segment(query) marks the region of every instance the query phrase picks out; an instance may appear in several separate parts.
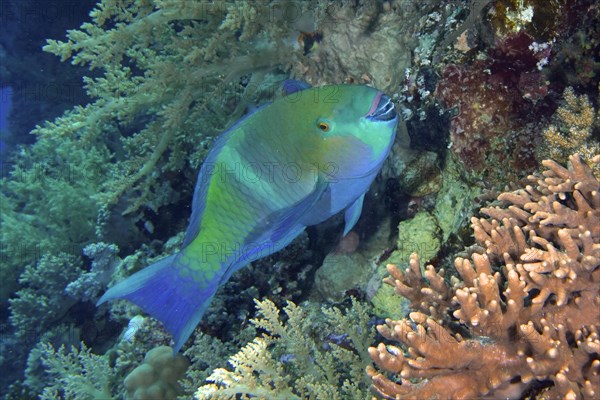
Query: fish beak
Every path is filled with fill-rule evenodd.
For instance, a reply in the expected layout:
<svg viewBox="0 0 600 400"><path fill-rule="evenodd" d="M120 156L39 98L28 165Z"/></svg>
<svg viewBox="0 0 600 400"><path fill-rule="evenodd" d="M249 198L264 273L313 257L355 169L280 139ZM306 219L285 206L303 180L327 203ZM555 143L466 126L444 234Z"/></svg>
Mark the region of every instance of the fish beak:
<svg viewBox="0 0 600 400"><path fill-rule="evenodd" d="M391 121L397 118L397 113L394 105L390 98L386 95L380 92L379 92L374 99L370 109L366 116L367 119L374 121L380 121L384 122Z"/></svg>

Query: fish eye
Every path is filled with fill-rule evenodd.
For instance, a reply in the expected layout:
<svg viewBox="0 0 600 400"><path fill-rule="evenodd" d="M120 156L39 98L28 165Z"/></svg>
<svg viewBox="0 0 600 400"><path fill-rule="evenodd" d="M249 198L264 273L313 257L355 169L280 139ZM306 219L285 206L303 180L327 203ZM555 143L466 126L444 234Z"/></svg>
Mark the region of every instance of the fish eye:
<svg viewBox="0 0 600 400"><path fill-rule="evenodd" d="M319 121L317 125L320 130L324 132L328 132L330 129L330 125L328 123L324 122L321 121L320 123Z"/></svg>

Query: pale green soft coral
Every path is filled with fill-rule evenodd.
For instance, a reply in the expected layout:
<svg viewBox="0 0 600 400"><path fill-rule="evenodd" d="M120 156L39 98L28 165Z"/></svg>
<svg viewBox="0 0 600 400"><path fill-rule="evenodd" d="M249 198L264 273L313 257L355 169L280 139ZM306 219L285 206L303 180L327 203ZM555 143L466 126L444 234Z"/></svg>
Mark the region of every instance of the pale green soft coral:
<svg viewBox="0 0 600 400"><path fill-rule="evenodd" d="M383 284L377 290L374 296L370 300L374 308L375 315L384 318L390 318L396 320L404 318L410 311L410 302L405 298L396 294L394 288L389 285Z"/></svg>
<svg viewBox="0 0 600 400"><path fill-rule="evenodd" d="M359 253L348 254L332 252L325 257L321 266L315 273L315 285L314 290L318 293L321 298L331 302L337 302L342 301L347 297L346 293L355 288L362 288L372 272L372 268L366 257Z"/></svg>
<svg viewBox="0 0 600 400"><path fill-rule="evenodd" d="M79 267L78 259L70 254L60 253L56 255L44 254L36 265L28 265L18 281L24 287L17 292L16 297L10 299L10 321L14 328L17 336L25 339L38 336L46 330L55 322L66 314L78 300L67 295L64 291L67 285L76 279L82 271Z"/></svg>
<svg viewBox="0 0 600 400"><path fill-rule="evenodd" d="M302 308L289 301L283 310L286 317L280 317L280 310L269 300L257 301L259 317L250 321L258 328L267 332L249 343L229 360L233 371L222 368L216 369L207 380L212 383L200 387L196 393L196 399L235 399L252 397L274 399L364 399L368 397L370 385L364 372L365 368L371 361L367 350L374 337L374 328L369 326L369 314L366 306L354 299L353 306L344 313L338 308L323 307L319 309ZM329 343L322 341L330 337Z"/></svg>
<svg viewBox="0 0 600 400"><path fill-rule="evenodd" d="M113 398L111 391L116 375L114 369L110 367L108 357L93 354L82 341L80 349L73 347L68 351L64 346L57 350L47 343L43 345L42 361L48 372L48 383L39 399L46 400L68 399L89 400L104 400Z"/></svg>
<svg viewBox="0 0 600 400"><path fill-rule="evenodd" d="M0 302L5 301L18 288L17 279L25 265L32 263L44 253L64 251L79 255L84 246L110 237L111 218L119 217L124 223L120 232L136 230L131 226L144 216L143 207L157 210L178 201L180 193L191 192L198 168L215 137L239 116L247 102L260 97L272 88L263 85L265 74L277 65L289 63L301 50L282 44L293 25L280 26L280 18L254 18L244 10L254 7L254 3L226 2L217 3L171 0L101 0L90 13L91 21L69 31L65 41L50 40L43 49L67 61L96 71L84 78L85 90L90 99L89 103L75 107L54 120L39 125L31 132L38 137L35 144L18 150L7 164L3 165L3 175L0 181L0 199L2 206L1 254L3 261L0 271L9 283L0 288ZM252 71L251 85L244 86L235 78ZM279 3L274 1L256 4L269 10ZM242 30L240 38L238 28L224 21L238 20ZM303 10L310 4L300 3Z"/></svg>
<svg viewBox="0 0 600 400"><path fill-rule="evenodd" d="M430 260L443 254L447 249L443 249L443 245L449 243L449 239L453 237L460 237L461 231L467 226L469 219L473 212L476 197L480 194L480 189L474 186L469 186L465 181L465 175L464 171L453 155L448 152L441 174L441 186L437 194L435 206L432 211L421 211L417 213L410 219L401 221L398 226L398 233L397 246L385 263L397 264L403 270L406 266L409 256L414 252L418 253L422 260ZM408 314L409 301L396 294L392 287L388 285L381 285L382 278L388 275L383 264L378 267L371 280L373 294L370 299L378 316L399 319Z"/></svg>
<svg viewBox="0 0 600 400"><path fill-rule="evenodd" d="M271 18L252 18L251 10L262 6L268 13L275 3L227 2L215 3L165 0L153 2L102 0L91 13L92 21L84 23L79 30L69 30L66 41L49 40L44 49L76 64L105 71L100 77L85 79L87 92L95 102L77 112L86 114L80 124L87 137L111 137L117 162L112 165L112 179L103 185L102 198L111 204L126 193L136 193L127 211L134 211L159 191L160 175L169 172L179 172L183 169L195 171L206 149L198 144L230 123L229 115L235 110L223 106L236 103L240 95L251 96L242 86L224 85L221 73L232 79L248 72L267 69L290 60L295 50L280 43L286 32ZM239 24L226 23L235 19ZM241 37L236 37L241 26ZM254 85L249 91L257 92Z"/></svg>
<svg viewBox="0 0 600 400"><path fill-rule="evenodd" d="M91 13L92 21L68 32L66 41L49 40L44 50L57 55L64 61L98 70L97 74L84 78L85 89L92 102L74 108L55 120L39 125L32 133L38 137L35 145L21 149L2 170L6 172L0 182L3 228L0 234L4 262L0 271L14 283L26 264L35 261L33 254L42 254L71 246L78 255L86 244L103 239L106 232L95 227L107 226L111 214L139 211L130 218L132 223L143 215L138 209L144 205L155 210L176 201L182 185L191 190L199 165L215 136L231 123L241 98L247 101L269 89L261 86L263 73L253 77L255 85L244 87L232 79L248 71L266 71L279 62L289 62L295 50L291 47L273 45L258 55L258 42L277 43L282 32L274 20L247 20L242 25L253 32L246 42L238 40L236 30L222 25L223 21L239 8L237 2L225 2L218 6L207 2L167 1L102 0ZM0 301L6 300L17 285L5 285L0 292ZM225 83L221 74L233 73Z"/></svg>
<svg viewBox="0 0 600 400"><path fill-rule="evenodd" d="M231 342L222 342L220 338L214 337L197 330L194 336L194 343L183 353L190 361L190 366L186 372L186 377L179 380L186 393L190 394L195 392L200 384L206 380L206 379L215 369L225 367L230 356L235 353L236 349ZM252 331L251 336L255 336L256 333L254 329L249 329ZM181 396L182 400L187 400L190 396Z"/></svg>
<svg viewBox="0 0 600 400"><path fill-rule="evenodd" d="M398 250L394 252L390 258L389 262L394 263L398 263L397 258L404 260L413 252L420 254L423 260L429 260L435 257L441 248L441 231L435 217L426 211L420 211L411 219L400 222L398 228L399 234L397 244Z"/></svg>
<svg viewBox="0 0 600 400"><path fill-rule="evenodd" d="M441 237L442 243L446 243L453 235L458 235L468 224L476 208L476 198L480 195L482 190L479 185L469 185L464 169L457 157L450 151L446 151L445 163L442 173L442 184L437 196L435 208L432 213L436 220L442 235ZM408 258L409 254L407 254L404 263Z"/></svg>
<svg viewBox="0 0 600 400"><path fill-rule="evenodd" d="M3 261L0 270L6 280L0 291L0 301L4 301L17 288L9 282L14 282L23 269L24 265L35 263L45 253L59 253L80 254L83 246L93 240L98 202L96 195L102 182L106 179L108 151L103 144L82 142L72 137L53 137L39 140L29 148L21 150L20 154L3 167L10 171L7 177L0 180L0 200L2 204L2 228L0 232L0 238Z"/></svg>

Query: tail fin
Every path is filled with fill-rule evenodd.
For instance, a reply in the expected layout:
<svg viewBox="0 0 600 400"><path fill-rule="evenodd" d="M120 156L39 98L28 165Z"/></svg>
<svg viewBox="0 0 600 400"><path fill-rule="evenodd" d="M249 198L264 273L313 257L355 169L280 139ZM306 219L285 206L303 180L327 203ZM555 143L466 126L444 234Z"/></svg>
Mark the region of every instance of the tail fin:
<svg viewBox="0 0 600 400"><path fill-rule="evenodd" d="M136 304L147 313L161 321L169 332L173 335L175 343L174 352L178 352L200 321L218 287L218 277L198 283L188 275L184 277L181 272L190 268L188 265L182 265L179 254L175 254L147 267L109 289L98 301L97 306L109 300L126 299Z"/></svg>

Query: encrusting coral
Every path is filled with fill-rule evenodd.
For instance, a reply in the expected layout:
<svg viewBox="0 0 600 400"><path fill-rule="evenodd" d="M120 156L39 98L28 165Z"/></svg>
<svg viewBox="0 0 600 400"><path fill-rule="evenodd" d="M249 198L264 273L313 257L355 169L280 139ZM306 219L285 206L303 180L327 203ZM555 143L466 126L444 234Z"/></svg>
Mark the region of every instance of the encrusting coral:
<svg viewBox="0 0 600 400"><path fill-rule="evenodd" d="M456 258L455 266L461 279L451 278L451 285L445 282L443 270L437 271L429 264L422 272L417 254L411 255L409 268L404 271L393 265L388 265L389 276L385 281L410 300L414 309L409 319L387 321L377 329L388 340L401 343L407 350L383 343L369 349L372 360L385 372L368 367L375 391L385 398L419 399L434 398L519 398L528 392L541 395L545 398L592 399L600 395L600 183L579 155L573 155L567 169L553 161L545 160L543 176L529 176L524 188L499 195L501 205L481 209L486 218L472 218L473 233L479 246L469 258ZM600 154L592 159L597 166L600 162Z"/></svg>
<svg viewBox="0 0 600 400"><path fill-rule="evenodd" d="M151 349L146 355L143 363L136 368L125 378L124 385L127 391L127 398L132 399L174 399L183 392L176 381L183 376L189 365L187 358L179 354L173 356L173 348L166 346L161 346Z"/></svg>

